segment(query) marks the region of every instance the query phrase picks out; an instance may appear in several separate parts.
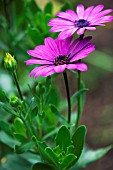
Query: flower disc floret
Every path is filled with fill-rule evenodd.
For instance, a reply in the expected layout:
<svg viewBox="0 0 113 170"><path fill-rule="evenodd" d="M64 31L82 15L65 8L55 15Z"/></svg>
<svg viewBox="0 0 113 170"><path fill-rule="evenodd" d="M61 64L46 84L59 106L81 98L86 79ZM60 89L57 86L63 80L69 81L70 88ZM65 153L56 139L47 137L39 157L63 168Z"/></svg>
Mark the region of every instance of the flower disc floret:
<svg viewBox="0 0 113 170"><path fill-rule="evenodd" d="M113 16L109 15L106 15L113 11L112 9L108 9L104 10L103 11L104 5L101 4L96 6L97 7L91 6L85 9L83 5L81 4L80 3L77 7L76 12L75 12L72 10L67 10L64 12L59 12L55 15L59 17L60 18L54 18L49 21L48 26L52 26L52 29L51 27L50 32L60 32L59 37L60 39L64 39L70 36L72 36L77 30L77 34L80 35L84 34L85 30L92 30L92 31L96 29L96 26L105 26L105 23L108 22L112 22L113 18Z"/></svg>
<svg viewBox="0 0 113 170"><path fill-rule="evenodd" d="M54 63L57 67L57 65L68 64L68 56L64 55L60 55L54 59Z"/></svg>
<svg viewBox="0 0 113 170"><path fill-rule="evenodd" d="M82 39L82 40L79 38L72 41L72 37L70 37L65 40L60 40L59 38L55 39L55 40L50 37L49 37L45 39L44 43L46 44L37 46L34 50L29 50L27 51L29 55L33 56L34 57L26 61L25 61L27 66L28 65L38 64L38 66L31 71L30 76L30 77L35 76L33 77L37 78L40 76L47 76L51 75L55 73L60 73L64 71L65 69L74 70L86 71L87 70L87 66L86 64L79 61L79 60L88 56L91 52L95 50L95 44L90 42L91 38L92 37L87 37Z"/></svg>

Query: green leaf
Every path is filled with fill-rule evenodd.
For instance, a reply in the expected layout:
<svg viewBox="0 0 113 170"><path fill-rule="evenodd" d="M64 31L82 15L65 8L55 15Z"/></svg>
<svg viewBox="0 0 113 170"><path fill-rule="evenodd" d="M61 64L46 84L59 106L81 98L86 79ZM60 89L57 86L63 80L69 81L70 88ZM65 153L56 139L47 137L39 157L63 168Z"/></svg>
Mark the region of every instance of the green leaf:
<svg viewBox="0 0 113 170"><path fill-rule="evenodd" d="M20 154L25 152L33 148L34 146L34 142L30 142L28 143L19 145L15 145L14 147L14 151L16 154Z"/></svg>
<svg viewBox="0 0 113 170"><path fill-rule="evenodd" d="M10 107L4 103L2 102L0 102L0 107L2 108L7 112L15 116L17 116L17 113Z"/></svg>
<svg viewBox="0 0 113 170"><path fill-rule="evenodd" d="M69 154L67 155L66 155L62 163L61 164L61 168L62 170L66 170L73 165L75 161L77 158L74 154Z"/></svg>
<svg viewBox="0 0 113 170"><path fill-rule="evenodd" d="M0 129L7 133L7 134L11 135L12 134L11 125L11 124L2 120L0 120Z"/></svg>
<svg viewBox="0 0 113 170"><path fill-rule="evenodd" d="M55 152L49 147L47 147L46 146L45 151L47 154L49 158L51 163L55 165L57 169L58 159L59 161L59 159Z"/></svg>
<svg viewBox="0 0 113 170"><path fill-rule="evenodd" d="M71 146L67 147L67 154L69 154L74 150L74 146L73 145L69 145Z"/></svg>
<svg viewBox="0 0 113 170"><path fill-rule="evenodd" d="M68 146L70 145L71 141L70 137L70 133L67 127L66 126L62 126L59 130L56 137L56 146L59 145L60 149L64 151L66 151Z"/></svg>
<svg viewBox="0 0 113 170"><path fill-rule="evenodd" d="M108 147L100 149L95 150L91 150L86 148L82 151L84 152L82 153L80 158L77 163L71 170L76 170L80 168L80 169L83 168L84 168L88 165L96 161L105 155L109 150L113 148L113 146L108 146Z"/></svg>
<svg viewBox="0 0 113 170"><path fill-rule="evenodd" d="M56 169L52 169L54 168L49 165L45 163L37 162L39 163L37 163L32 166L32 170L54 170Z"/></svg>
<svg viewBox="0 0 113 170"><path fill-rule="evenodd" d="M39 142L37 143L38 147L41 157L43 160L47 160L48 162L48 156L45 151L45 149L47 146L45 142Z"/></svg>
<svg viewBox="0 0 113 170"><path fill-rule="evenodd" d="M59 128L58 126L57 128L55 128L44 136L43 139L44 140L46 140L50 137L54 135L58 132Z"/></svg>
<svg viewBox="0 0 113 170"><path fill-rule="evenodd" d="M50 27L48 26L48 22L52 19L52 15L47 13L45 16L44 22L45 24L45 33L48 34L49 34Z"/></svg>
<svg viewBox="0 0 113 170"><path fill-rule="evenodd" d="M57 159L56 154L53 152L55 151L53 151L48 147L47 146L45 143L46 142L38 142L37 145L38 143L38 148L41 156L43 160L45 160L47 162L54 164L56 167L56 162L55 162ZM52 158L52 156L53 156L53 157Z"/></svg>
<svg viewBox="0 0 113 170"><path fill-rule="evenodd" d="M83 126L79 126L72 137L73 144L75 149L74 148L74 153L77 157L76 162L78 160L82 152L84 145L86 133L86 127L82 125Z"/></svg>
<svg viewBox="0 0 113 170"><path fill-rule="evenodd" d="M22 143L26 143L27 142L27 138L26 140L25 136L22 135L17 133L14 133L14 137L20 142Z"/></svg>
<svg viewBox="0 0 113 170"><path fill-rule="evenodd" d="M27 32L30 37L36 45L42 44L43 42L43 38L44 38L40 31L36 28L34 28L30 26L28 26Z"/></svg>
<svg viewBox="0 0 113 170"><path fill-rule="evenodd" d="M14 121L14 125L16 133L23 135L25 138L26 136L26 130L22 120L19 118L15 118Z"/></svg>
<svg viewBox="0 0 113 170"><path fill-rule="evenodd" d="M19 142L12 137L5 133L6 132L0 131L0 142L1 142L5 144L11 148L15 148L14 147L15 142L17 145Z"/></svg>
<svg viewBox="0 0 113 170"><path fill-rule="evenodd" d="M64 12L69 9L72 9L72 6L70 2L67 2L61 7L60 11L64 11Z"/></svg>
<svg viewBox="0 0 113 170"><path fill-rule="evenodd" d="M50 13L51 15L53 7L53 6L52 2L48 2L45 7L44 10L45 13Z"/></svg>
<svg viewBox="0 0 113 170"><path fill-rule="evenodd" d="M84 88L82 89L81 89L72 95L74 96L71 97L71 102L73 107L77 102L78 95L79 96L80 96L84 93L88 91L88 89Z"/></svg>
<svg viewBox="0 0 113 170"><path fill-rule="evenodd" d="M54 113L56 117L62 124L67 123L65 119L61 114L60 112L59 114L59 112L55 106L56 105L51 104L49 105L52 112L53 113Z"/></svg>
<svg viewBox="0 0 113 170"><path fill-rule="evenodd" d="M9 100L5 92L4 91L0 91L0 100L9 102Z"/></svg>

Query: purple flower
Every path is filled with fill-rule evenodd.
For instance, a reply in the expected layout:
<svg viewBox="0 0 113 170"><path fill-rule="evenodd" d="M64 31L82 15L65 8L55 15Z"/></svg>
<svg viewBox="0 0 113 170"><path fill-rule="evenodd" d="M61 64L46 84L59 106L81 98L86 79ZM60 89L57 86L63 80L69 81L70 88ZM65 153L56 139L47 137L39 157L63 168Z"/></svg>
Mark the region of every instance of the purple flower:
<svg viewBox="0 0 113 170"><path fill-rule="evenodd" d="M50 32L62 32L59 34L59 38L62 39L66 38L72 35L73 35L74 32L77 31L77 34L80 35L84 34L85 30L93 30L97 29L94 27L99 26L105 26L104 22L105 23L108 22L112 22L113 18L113 16L109 15L106 16L106 14L108 14L113 11L112 9L102 10L104 7L105 6L101 4L95 7L93 6L91 6L86 9L83 8L85 7L81 4L80 3L77 7L77 12L75 12L72 10L68 10L65 12L59 12L55 15L61 18L55 18L50 20L48 24L48 26L53 26L50 30Z"/></svg>
<svg viewBox="0 0 113 170"><path fill-rule="evenodd" d="M81 40L80 39L80 38L77 39L72 42L72 37L70 37L65 40L60 40L59 38L55 39L55 40L50 37L49 37L45 39L45 45L42 45L36 46L34 50L28 50L27 53L32 56L34 57L26 61L26 65L41 64L39 65L31 71L30 76L30 77L35 76L33 77L37 78L41 75L42 76L48 76L56 72L57 73L63 72L65 69L74 70L86 71L87 69L87 65L81 62L78 61L83 58L84 58L90 54L91 52L95 50L95 44L90 42L91 38L92 37L87 37Z"/></svg>

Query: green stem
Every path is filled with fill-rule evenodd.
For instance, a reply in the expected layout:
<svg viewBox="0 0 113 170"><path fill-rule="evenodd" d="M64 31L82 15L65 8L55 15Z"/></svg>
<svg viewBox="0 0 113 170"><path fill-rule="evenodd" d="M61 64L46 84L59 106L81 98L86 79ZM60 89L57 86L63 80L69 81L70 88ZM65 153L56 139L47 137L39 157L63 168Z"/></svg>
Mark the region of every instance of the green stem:
<svg viewBox="0 0 113 170"><path fill-rule="evenodd" d="M81 112L80 105L81 105L80 100L80 96L78 96L77 103L77 117L75 125L75 130L79 125L79 124L81 116ZM80 89L81 75L81 71L79 70L78 70L78 75L77 80L78 92ZM81 36L80 34L80 41L83 39L84 35L83 33ZM81 58L80 60L77 61L81 62Z"/></svg>
<svg viewBox="0 0 113 170"><path fill-rule="evenodd" d="M68 123L72 122L71 121L71 105L70 94L68 80L66 71L63 72L64 79L66 90L67 95L68 107Z"/></svg>
<svg viewBox="0 0 113 170"><path fill-rule="evenodd" d="M23 101L23 97L22 94L18 81L17 77L15 72L14 71L12 72L14 79L15 83L19 94L21 100Z"/></svg>
<svg viewBox="0 0 113 170"><path fill-rule="evenodd" d="M78 96L77 103L77 117L75 127L75 129L78 127L81 115L80 106L80 96ZM78 74L77 81L78 85L77 83L78 88L78 92L80 89L80 85L81 77L81 73L78 69Z"/></svg>

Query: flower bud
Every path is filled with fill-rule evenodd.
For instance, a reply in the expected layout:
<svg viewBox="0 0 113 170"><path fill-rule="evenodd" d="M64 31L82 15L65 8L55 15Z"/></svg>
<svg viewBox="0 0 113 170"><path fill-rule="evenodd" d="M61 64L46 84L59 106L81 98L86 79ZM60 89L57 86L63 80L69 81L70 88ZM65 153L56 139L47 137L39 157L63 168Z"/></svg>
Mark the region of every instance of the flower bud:
<svg viewBox="0 0 113 170"><path fill-rule="evenodd" d="M16 67L17 67L17 63L15 59L13 59L15 58L10 55L12 54L6 53L6 57L4 59L4 65L7 70L11 71L15 71Z"/></svg>
<svg viewBox="0 0 113 170"><path fill-rule="evenodd" d="M10 98L10 102L9 100L10 105L14 107L18 106L19 102L19 98L17 97L13 94L12 94Z"/></svg>

